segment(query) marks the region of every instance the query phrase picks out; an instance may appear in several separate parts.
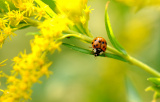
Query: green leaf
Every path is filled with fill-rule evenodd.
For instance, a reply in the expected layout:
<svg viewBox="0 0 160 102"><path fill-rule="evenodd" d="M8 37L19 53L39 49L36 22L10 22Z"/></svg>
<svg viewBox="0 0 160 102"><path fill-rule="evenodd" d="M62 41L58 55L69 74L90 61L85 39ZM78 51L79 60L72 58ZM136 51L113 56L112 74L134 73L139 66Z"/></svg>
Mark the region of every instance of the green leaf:
<svg viewBox="0 0 160 102"><path fill-rule="evenodd" d="M150 78L146 79L148 80L157 86L159 86L160 88L160 78Z"/></svg>
<svg viewBox="0 0 160 102"><path fill-rule="evenodd" d="M160 98L160 78L149 78L146 80L148 80L153 83L153 85L148 87L147 89L146 87L146 91L154 91L153 100L155 102L156 102L156 100Z"/></svg>
<svg viewBox="0 0 160 102"><path fill-rule="evenodd" d="M26 35L41 35L41 33L39 32L30 32L26 33Z"/></svg>
<svg viewBox="0 0 160 102"><path fill-rule="evenodd" d="M24 26L18 29L24 29L30 27L32 25L27 25L25 26Z"/></svg>
<svg viewBox="0 0 160 102"><path fill-rule="evenodd" d="M105 23L107 34L110 40L110 41L115 48L119 51L125 55L127 55L127 52L125 50L116 39L113 33L110 22L107 10L108 8L109 0L106 5L105 12Z"/></svg>
<svg viewBox="0 0 160 102"><path fill-rule="evenodd" d="M20 22L19 25L15 26L19 29L24 29L30 27L32 25L27 24L24 22Z"/></svg>
<svg viewBox="0 0 160 102"><path fill-rule="evenodd" d="M41 0L46 4L54 11L56 6L55 1L56 0Z"/></svg>
<svg viewBox="0 0 160 102"><path fill-rule="evenodd" d="M63 45L68 47L72 49L86 54L93 55L93 52L90 50L78 47L77 46L65 43L63 43ZM119 60L126 62L128 62L128 61L121 57L121 56L109 53L104 53L106 55L104 56L103 54L99 56L101 57L104 57L111 58Z"/></svg>
<svg viewBox="0 0 160 102"><path fill-rule="evenodd" d="M138 93L136 89L133 84L133 83L130 79L130 78L126 76L125 79L126 88L128 101L126 102L142 102L142 101L139 94Z"/></svg>

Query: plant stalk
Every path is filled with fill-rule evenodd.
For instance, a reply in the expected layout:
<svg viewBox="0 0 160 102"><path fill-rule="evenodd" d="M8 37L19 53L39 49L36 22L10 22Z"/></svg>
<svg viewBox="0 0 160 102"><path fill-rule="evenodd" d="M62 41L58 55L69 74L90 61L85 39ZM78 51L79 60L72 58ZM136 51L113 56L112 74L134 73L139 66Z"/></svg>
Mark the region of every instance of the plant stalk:
<svg viewBox="0 0 160 102"><path fill-rule="evenodd" d="M159 72L155 70L151 67L144 63L129 55L125 55L120 52L112 47L108 45L107 46L107 50L122 57L132 64L139 67L140 68L153 75L157 77L160 77L160 73ZM89 37L85 35L83 35L74 31L69 30L68 33L72 33L70 34L64 35L68 37L71 36L73 36L77 37L74 35L79 34L77 35L78 37L78 38L89 43L93 42L92 41L92 38Z"/></svg>
<svg viewBox="0 0 160 102"><path fill-rule="evenodd" d="M131 57L133 56L128 55L126 59L127 60L132 64L139 67L149 73L157 77L160 77L160 73L159 72L155 70L151 67L144 63L140 61L135 58Z"/></svg>
<svg viewBox="0 0 160 102"><path fill-rule="evenodd" d="M151 67L144 63L129 55L125 55L121 53L112 47L107 45L107 49L111 52L115 54L119 55L125 59L129 61L127 62L131 62L129 63L139 67L149 73L157 77L160 77L160 73L159 72L155 70Z"/></svg>

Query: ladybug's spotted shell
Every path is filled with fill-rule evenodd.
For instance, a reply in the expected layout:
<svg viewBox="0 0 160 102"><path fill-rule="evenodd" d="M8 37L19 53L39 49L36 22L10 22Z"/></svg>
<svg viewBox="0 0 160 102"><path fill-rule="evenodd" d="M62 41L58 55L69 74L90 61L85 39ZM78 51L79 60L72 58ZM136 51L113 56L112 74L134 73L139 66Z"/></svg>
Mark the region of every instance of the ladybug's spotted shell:
<svg viewBox="0 0 160 102"><path fill-rule="evenodd" d="M101 49L103 49L101 50L105 52L106 50L107 43L105 39L101 37L96 37L92 42L92 47L96 49L96 48Z"/></svg>

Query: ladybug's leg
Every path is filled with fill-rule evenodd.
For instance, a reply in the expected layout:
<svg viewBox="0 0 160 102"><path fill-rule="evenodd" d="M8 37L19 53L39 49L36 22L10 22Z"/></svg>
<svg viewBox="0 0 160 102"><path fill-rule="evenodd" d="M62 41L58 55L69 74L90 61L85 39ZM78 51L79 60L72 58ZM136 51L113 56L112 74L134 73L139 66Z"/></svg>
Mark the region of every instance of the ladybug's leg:
<svg viewBox="0 0 160 102"><path fill-rule="evenodd" d="M93 50L91 53L92 54L94 54Z"/></svg>
<svg viewBox="0 0 160 102"><path fill-rule="evenodd" d="M106 52L103 53L104 57L107 57L105 53Z"/></svg>
<svg viewBox="0 0 160 102"><path fill-rule="evenodd" d="M93 48L91 54L94 54L94 50Z"/></svg>

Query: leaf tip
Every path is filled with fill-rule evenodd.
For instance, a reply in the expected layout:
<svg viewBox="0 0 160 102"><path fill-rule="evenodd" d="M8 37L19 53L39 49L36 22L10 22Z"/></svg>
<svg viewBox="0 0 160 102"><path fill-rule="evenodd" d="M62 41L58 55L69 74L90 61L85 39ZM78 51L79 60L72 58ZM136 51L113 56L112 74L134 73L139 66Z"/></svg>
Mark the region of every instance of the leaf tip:
<svg viewBox="0 0 160 102"><path fill-rule="evenodd" d="M108 6L110 2L111 1L107 1L105 8L106 11L108 7Z"/></svg>

